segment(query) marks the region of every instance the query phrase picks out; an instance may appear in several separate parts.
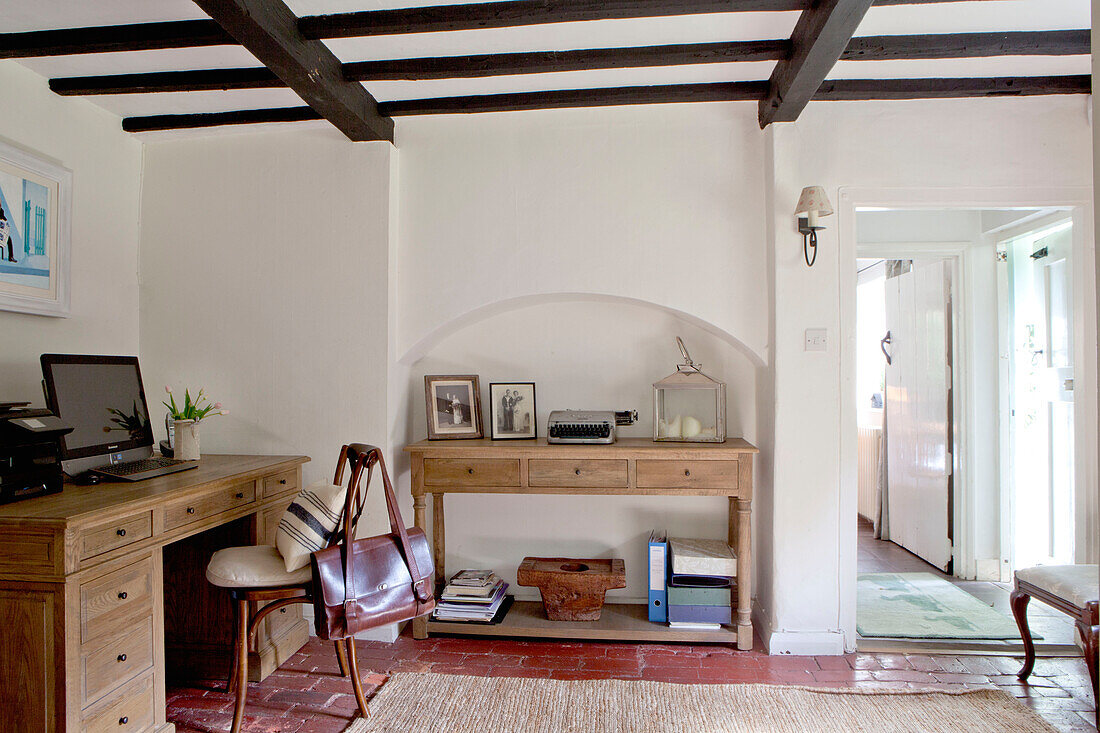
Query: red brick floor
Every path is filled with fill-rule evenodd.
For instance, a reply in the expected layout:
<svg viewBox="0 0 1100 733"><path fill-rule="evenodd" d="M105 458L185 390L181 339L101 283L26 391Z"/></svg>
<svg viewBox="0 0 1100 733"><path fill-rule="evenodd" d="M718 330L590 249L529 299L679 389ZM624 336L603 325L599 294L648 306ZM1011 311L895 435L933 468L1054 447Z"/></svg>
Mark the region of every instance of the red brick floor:
<svg viewBox="0 0 1100 733"><path fill-rule="evenodd" d="M641 644L568 643L485 639L435 638L417 642L406 634L393 643L359 642L358 654L368 696L385 681L386 674L404 671L563 679L638 679L685 683L770 683L870 689L935 689L954 690L996 686L1017 697L1062 731L1093 731L1093 701L1086 667L1080 658L1040 658L1027 685L1015 678L1021 659L1002 656L940 656L869 653L812 657L769 656L759 651L739 652L726 647ZM250 732L316 733L341 731L355 715L356 707L349 682L340 677L332 644L313 640L264 682L250 685L245 729ZM225 683L168 688L168 717L181 733L228 731L232 716L233 698L221 690Z"/></svg>

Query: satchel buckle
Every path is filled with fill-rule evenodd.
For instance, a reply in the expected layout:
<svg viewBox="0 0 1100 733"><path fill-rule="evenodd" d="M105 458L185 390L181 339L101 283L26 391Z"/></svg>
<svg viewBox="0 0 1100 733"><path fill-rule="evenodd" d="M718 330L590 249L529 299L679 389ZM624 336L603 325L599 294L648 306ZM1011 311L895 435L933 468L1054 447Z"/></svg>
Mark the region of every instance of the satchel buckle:
<svg viewBox="0 0 1100 733"><path fill-rule="evenodd" d="M387 589L387 584L383 583L378 585L378 589L379 591L383 591Z"/></svg>

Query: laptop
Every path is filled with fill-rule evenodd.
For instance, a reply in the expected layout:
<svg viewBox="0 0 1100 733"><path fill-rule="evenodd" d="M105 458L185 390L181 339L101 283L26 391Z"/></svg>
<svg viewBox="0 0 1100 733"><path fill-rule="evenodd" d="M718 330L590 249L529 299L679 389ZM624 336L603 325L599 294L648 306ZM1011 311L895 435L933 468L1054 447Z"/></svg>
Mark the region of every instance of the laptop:
<svg viewBox="0 0 1100 733"><path fill-rule="evenodd" d="M42 354L41 361L47 405L51 411L74 427L73 431L61 438L63 470L70 476L91 472L108 481L137 481L198 467L198 461L182 461L156 456L153 452L154 440L137 357L63 354Z"/></svg>

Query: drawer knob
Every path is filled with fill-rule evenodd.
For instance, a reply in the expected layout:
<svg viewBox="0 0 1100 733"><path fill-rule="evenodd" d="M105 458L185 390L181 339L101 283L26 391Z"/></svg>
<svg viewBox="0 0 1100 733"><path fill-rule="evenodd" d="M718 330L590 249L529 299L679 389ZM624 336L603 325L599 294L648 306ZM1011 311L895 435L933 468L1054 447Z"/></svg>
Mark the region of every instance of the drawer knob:
<svg viewBox="0 0 1100 733"><path fill-rule="evenodd" d="M242 492L236 492L236 495L235 495L237 499L243 499L244 497L244 493Z"/></svg>
<svg viewBox="0 0 1100 733"><path fill-rule="evenodd" d="M685 468L684 475L686 476L690 476L690 470L686 469Z"/></svg>
<svg viewBox="0 0 1100 733"><path fill-rule="evenodd" d="M193 507L187 507L186 511L188 515L193 515L195 512L195 508Z"/></svg>
<svg viewBox="0 0 1100 733"><path fill-rule="evenodd" d="M284 485L288 482L287 481L284 477L284 479L279 479L278 483L282 485Z"/></svg>
<svg viewBox="0 0 1100 733"><path fill-rule="evenodd" d="M127 592L125 591L120 591L118 594L118 598L121 600L126 600L128 596Z"/></svg>
<svg viewBox="0 0 1100 733"><path fill-rule="evenodd" d="M474 469L472 468L468 468L468 474L472 475L474 473Z"/></svg>
<svg viewBox="0 0 1100 733"><path fill-rule="evenodd" d="M576 470L575 468L575 475L579 476L581 475L581 471L578 467Z"/></svg>
<svg viewBox="0 0 1100 733"><path fill-rule="evenodd" d="M120 654L119 654L117 658L118 662L125 662L128 656L124 653Z"/></svg>
<svg viewBox="0 0 1100 733"><path fill-rule="evenodd" d="M119 725L122 726L128 724L128 718L127 716L123 716L123 717L119 719Z"/></svg>
<svg viewBox="0 0 1100 733"><path fill-rule="evenodd" d="M117 530L117 535L120 537L125 537L126 535L126 530L123 528L121 528Z"/></svg>

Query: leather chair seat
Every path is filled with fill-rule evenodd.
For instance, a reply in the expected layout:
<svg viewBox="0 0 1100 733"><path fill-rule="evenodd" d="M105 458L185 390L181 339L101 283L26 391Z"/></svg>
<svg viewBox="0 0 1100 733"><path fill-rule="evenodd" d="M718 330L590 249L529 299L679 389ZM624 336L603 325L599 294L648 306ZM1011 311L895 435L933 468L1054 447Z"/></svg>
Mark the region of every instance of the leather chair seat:
<svg viewBox="0 0 1100 733"><path fill-rule="evenodd" d="M286 571L284 559L275 547L266 545L225 548L214 553L207 567L206 574L208 581L217 586L228 588L258 588L288 586L296 585L308 582L313 575L309 565L291 572Z"/></svg>
<svg viewBox="0 0 1100 733"><path fill-rule="evenodd" d="M1016 571L1016 576L1019 580L1039 588L1080 608L1084 607L1088 602L1097 600L1100 595L1100 583L1098 583L1098 566L1094 564L1082 564L1078 565L1058 565L1036 566Z"/></svg>

